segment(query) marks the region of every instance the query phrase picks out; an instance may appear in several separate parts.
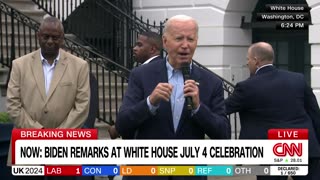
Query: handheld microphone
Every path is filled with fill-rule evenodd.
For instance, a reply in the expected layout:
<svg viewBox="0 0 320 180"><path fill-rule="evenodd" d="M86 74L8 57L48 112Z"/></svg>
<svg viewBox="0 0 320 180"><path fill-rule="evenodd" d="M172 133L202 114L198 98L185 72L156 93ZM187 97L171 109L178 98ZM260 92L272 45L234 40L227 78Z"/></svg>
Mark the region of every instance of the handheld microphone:
<svg viewBox="0 0 320 180"><path fill-rule="evenodd" d="M191 79L190 70L190 64L188 63L183 63L181 67L182 74L184 79L184 81ZM187 108L188 110L192 110L193 108L192 97L189 96L185 97L185 99L187 104Z"/></svg>

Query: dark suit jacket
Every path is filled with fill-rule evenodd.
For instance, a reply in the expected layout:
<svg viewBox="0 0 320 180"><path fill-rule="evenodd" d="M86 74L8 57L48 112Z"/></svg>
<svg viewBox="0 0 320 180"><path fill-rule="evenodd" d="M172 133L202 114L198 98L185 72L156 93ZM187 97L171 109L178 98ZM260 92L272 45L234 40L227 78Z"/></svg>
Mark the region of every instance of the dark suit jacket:
<svg viewBox="0 0 320 180"><path fill-rule="evenodd" d="M268 130L272 128L305 128L309 129L309 156L314 157L320 157L319 133L320 121L319 107L311 88L306 83L302 74L281 70L279 70L272 66L268 66L259 70L257 74L237 84L233 93L226 101L226 106L227 114L235 112L239 112L241 125L240 139L266 139Z"/></svg>
<svg viewBox="0 0 320 180"><path fill-rule="evenodd" d="M164 59L159 55L153 59L148 63L147 64L155 62L159 60L160 60Z"/></svg>
<svg viewBox="0 0 320 180"><path fill-rule="evenodd" d="M128 88L125 94L122 105L120 108L116 123L116 127L118 131L124 138L138 130L136 138L139 139L203 139L205 134L214 139L226 139L230 138L230 123L227 118L225 112L222 83L220 79L194 65L191 73L191 77L200 83L199 87L201 104L198 112L191 117L186 108L183 109L180 121L176 132L174 132L171 108L170 102L161 101L159 108L156 113L156 115L152 115L149 111L147 103L147 98L152 92L158 83L163 82L168 82L167 71L165 60L158 60L151 63L135 68L130 75Z"/></svg>
<svg viewBox="0 0 320 180"><path fill-rule="evenodd" d="M91 73L89 74L90 82L90 100L89 113L87 119L84 124L82 128L94 128L94 124L96 119L98 115L99 107L99 103L98 82L93 73Z"/></svg>
<svg viewBox="0 0 320 180"><path fill-rule="evenodd" d="M185 104L178 127L176 132L174 131L171 108L170 102L162 101L155 115L150 113L147 103L147 98L152 92L158 83L163 82L168 82L166 62L162 59L136 68L132 71L130 75L128 88L125 94L122 105L120 108L116 123L116 129L121 134L124 139L132 139L134 133L136 139L204 139L206 133L211 139L230 139L230 123L226 116L225 111L222 83L220 79L208 72L194 65L192 66L191 77L195 80L200 83L199 87L201 104L198 112L191 117L191 113L187 111ZM154 179L155 177L125 177L125 179ZM188 177L188 179L206 179L206 177ZM159 179L167 180L169 177L156 177ZM182 179L184 177L172 177L173 180Z"/></svg>

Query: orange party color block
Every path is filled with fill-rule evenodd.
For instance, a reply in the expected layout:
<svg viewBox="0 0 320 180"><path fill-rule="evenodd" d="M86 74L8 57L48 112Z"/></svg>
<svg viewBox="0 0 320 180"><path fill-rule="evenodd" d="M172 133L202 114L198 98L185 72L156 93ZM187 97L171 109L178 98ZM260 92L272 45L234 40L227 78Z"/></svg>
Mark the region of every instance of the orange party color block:
<svg viewBox="0 0 320 180"><path fill-rule="evenodd" d="M125 176L156 176L157 174L157 166L120 166L120 175Z"/></svg>

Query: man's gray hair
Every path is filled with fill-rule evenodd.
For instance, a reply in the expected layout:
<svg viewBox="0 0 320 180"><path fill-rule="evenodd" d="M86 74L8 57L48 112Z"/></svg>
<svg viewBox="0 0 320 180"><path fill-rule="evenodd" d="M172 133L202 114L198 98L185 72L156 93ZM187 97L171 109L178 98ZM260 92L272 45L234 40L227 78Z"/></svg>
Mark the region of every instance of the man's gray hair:
<svg viewBox="0 0 320 180"><path fill-rule="evenodd" d="M43 24L50 23L54 23L59 25L63 33L64 33L64 28L61 21L57 18L52 16L44 16L44 19L43 19L39 28L40 31L43 27L45 25Z"/></svg>
<svg viewBox="0 0 320 180"><path fill-rule="evenodd" d="M198 24L196 20L192 17L185 15L176 15L172 17L168 19L168 20L165 24L164 31L163 29L163 34L167 34L166 33L170 27L172 22L175 21L191 21L195 23L196 27L196 32L198 36Z"/></svg>

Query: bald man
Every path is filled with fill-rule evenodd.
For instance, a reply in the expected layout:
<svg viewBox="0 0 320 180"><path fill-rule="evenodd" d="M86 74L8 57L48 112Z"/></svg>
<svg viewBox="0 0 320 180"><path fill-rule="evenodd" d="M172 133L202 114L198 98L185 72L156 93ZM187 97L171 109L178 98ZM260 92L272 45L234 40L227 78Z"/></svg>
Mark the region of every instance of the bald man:
<svg viewBox="0 0 320 180"><path fill-rule="evenodd" d="M301 128L309 130L309 172L308 176L294 176L293 180L300 179L311 180L319 179L320 175L319 171L320 167L319 159L320 157L320 116L319 107L311 88L306 83L302 74L277 69L273 66L274 52L270 44L263 42L258 42L249 47L247 55L247 64L251 75L248 79L237 84L233 93L226 101L227 115L239 111L241 124L240 139L267 139L267 133L269 129L278 128ZM284 175L279 177L257 177L257 180L287 180Z"/></svg>

